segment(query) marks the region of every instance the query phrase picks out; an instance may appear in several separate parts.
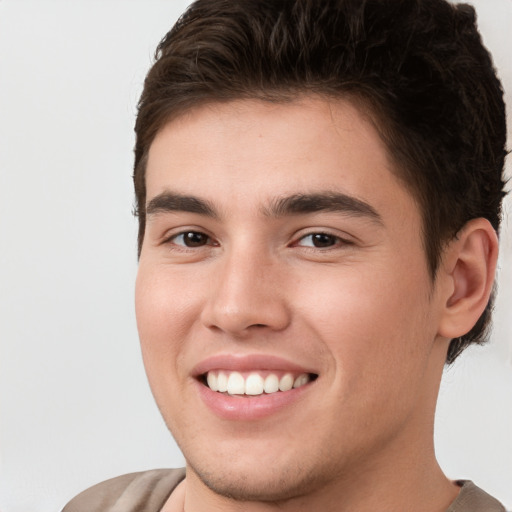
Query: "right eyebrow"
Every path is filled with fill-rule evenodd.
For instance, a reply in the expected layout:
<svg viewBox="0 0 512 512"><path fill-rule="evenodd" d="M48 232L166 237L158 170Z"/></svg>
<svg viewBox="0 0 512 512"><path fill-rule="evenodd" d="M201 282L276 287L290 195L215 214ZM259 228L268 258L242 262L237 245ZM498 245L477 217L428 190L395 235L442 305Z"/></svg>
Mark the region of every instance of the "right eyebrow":
<svg viewBox="0 0 512 512"><path fill-rule="evenodd" d="M172 212L182 212L195 213L216 219L220 218L219 217L213 206L207 201L193 196L179 194L177 193L166 191L152 198L146 206L146 216L152 216L159 213Z"/></svg>

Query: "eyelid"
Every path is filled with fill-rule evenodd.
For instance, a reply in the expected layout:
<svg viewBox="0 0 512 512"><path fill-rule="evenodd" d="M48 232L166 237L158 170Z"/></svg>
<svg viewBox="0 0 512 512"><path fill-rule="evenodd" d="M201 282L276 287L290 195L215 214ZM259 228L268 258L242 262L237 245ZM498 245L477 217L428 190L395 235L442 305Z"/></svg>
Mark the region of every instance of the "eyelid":
<svg viewBox="0 0 512 512"><path fill-rule="evenodd" d="M289 246L300 247L306 249L327 251L337 249L341 247L353 245L357 243L353 236L326 228L308 228L295 233ZM183 250L196 250L207 247L215 247L220 245L213 235L206 229L196 226L182 226L168 230L162 237L160 245L172 245ZM182 243L177 243L175 239L188 233L196 233L207 237L207 243L194 247L190 247ZM302 245L301 241L318 234L330 237L336 240L333 245L322 247L315 247L313 244L309 245Z"/></svg>
<svg viewBox="0 0 512 512"><path fill-rule="evenodd" d="M196 250L204 247L213 246L218 246L219 244L215 240L213 236L209 234L206 230L195 227L181 227L166 233L162 238L161 245L171 244L174 246L183 250ZM208 243L204 245L195 247L189 247L184 244L180 244L175 242L178 237L183 236L188 233L194 233L199 234L204 236L208 239Z"/></svg>
<svg viewBox="0 0 512 512"><path fill-rule="evenodd" d="M324 228L316 228L310 229L298 233L294 238L294 240L291 245L301 247L308 249L323 250L335 249L343 246L354 245L356 242L354 238L345 233L333 232L332 230ZM312 245L305 246L300 244L301 241L309 237L320 234L336 239L336 243L331 246L323 247L316 247Z"/></svg>

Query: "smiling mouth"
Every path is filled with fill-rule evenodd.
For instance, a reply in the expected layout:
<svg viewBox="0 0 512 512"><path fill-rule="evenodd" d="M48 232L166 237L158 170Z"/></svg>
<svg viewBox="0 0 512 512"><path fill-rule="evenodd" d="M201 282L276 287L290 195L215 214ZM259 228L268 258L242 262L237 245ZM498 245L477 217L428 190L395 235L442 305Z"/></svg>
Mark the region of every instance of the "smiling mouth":
<svg viewBox="0 0 512 512"><path fill-rule="evenodd" d="M200 376L200 381L212 391L233 396L260 396L266 394L271 394L284 392L304 386L313 381L318 377L316 374L308 373L290 373L292 372L281 373L266 371L241 372L225 370L217 370L208 372Z"/></svg>

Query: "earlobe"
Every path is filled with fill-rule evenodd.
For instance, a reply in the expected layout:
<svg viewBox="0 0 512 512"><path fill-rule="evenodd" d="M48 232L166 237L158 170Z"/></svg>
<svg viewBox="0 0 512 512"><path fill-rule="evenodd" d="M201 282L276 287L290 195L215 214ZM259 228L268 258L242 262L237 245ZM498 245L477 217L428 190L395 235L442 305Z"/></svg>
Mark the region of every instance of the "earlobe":
<svg viewBox="0 0 512 512"><path fill-rule="evenodd" d="M479 218L468 222L446 249L443 259L443 278L448 280L450 284L444 300L443 312L439 326L439 335L450 339L462 336L471 330L486 307L493 287L498 251L498 241L496 233L487 219Z"/></svg>

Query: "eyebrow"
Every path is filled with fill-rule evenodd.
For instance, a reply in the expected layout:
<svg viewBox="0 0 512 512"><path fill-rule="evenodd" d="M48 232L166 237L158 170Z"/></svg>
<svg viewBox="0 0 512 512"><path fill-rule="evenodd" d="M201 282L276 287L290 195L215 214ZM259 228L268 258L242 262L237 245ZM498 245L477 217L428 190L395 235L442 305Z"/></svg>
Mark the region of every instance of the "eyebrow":
<svg viewBox="0 0 512 512"><path fill-rule="evenodd" d="M194 213L217 219L219 217L213 206L209 201L198 198L194 196L184 195L171 192L164 192L151 199L151 200L146 207L146 215L151 216L159 213L170 212L185 212Z"/></svg>
<svg viewBox="0 0 512 512"><path fill-rule="evenodd" d="M342 193L327 192L323 193L302 193L273 199L268 206L263 208L264 215L275 218L321 212L323 211L334 212L360 217L365 217L378 224L383 225L382 217L372 206L365 202L352 196ZM174 192L166 191L152 198L146 207L146 216L169 212L188 212L206 216L215 219L219 219L219 215L211 202L191 195L184 195Z"/></svg>
<svg viewBox="0 0 512 512"><path fill-rule="evenodd" d="M352 196L341 193L329 192L324 193L298 194L275 199L271 202L270 206L264 209L265 214L272 217L280 217L292 215L297 215L320 212L324 211L342 213L349 215L360 217L365 217L378 224L382 225L383 221L381 215L369 204Z"/></svg>

